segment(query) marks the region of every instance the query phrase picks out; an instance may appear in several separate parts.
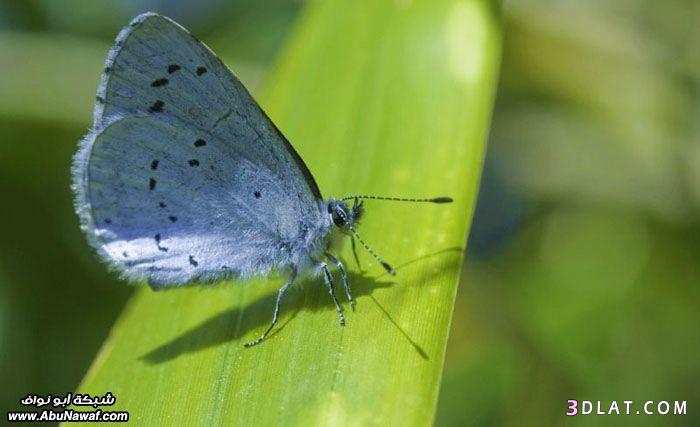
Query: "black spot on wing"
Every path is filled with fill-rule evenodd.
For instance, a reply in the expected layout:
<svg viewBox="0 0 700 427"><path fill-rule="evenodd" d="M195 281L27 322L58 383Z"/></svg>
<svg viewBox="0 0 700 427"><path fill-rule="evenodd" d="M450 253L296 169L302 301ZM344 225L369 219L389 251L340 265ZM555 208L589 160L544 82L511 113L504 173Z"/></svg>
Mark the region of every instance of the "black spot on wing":
<svg viewBox="0 0 700 427"><path fill-rule="evenodd" d="M170 64L167 69L167 71L170 75L171 74L181 69L181 68L179 65L175 64Z"/></svg>
<svg viewBox="0 0 700 427"><path fill-rule="evenodd" d="M149 181L149 190L154 190L156 186L156 180L154 178L150 178Z"/></svg>
<svg viewBox="0 0 700 427"><path fill-rule="evenodd" d="M199 147L206 146L206 141L200 138L195 141L194 144L195 147Z"/></svg>
<svg viewBox="0 0 700 427"><path fill-rule="evenodd" d="M261 198L261 194L260 191L256 191L255 190L254 195L256 199L260 199Z"/></svg>
<svg viewBox="0 0 700 427"><path fill-rule="evenodd" d="M168 206L163 202L159 202L159 204L158 204L160 208L165 208Z"/></svg>
<svg viewBox="0 0 700 427"><path fill-rule="evenodd" d="M104 221L107 224L111 224L112 222L111 218L105 218Z"/></svg>
<svg viewBox="0 0 700 427"><path fill-rule="evenodd" d="M188 161L189 166L191 167L195 167L199 166L200 162L196 159L192 159Z"/></svg>
<svg viewBox="0 0 700 427"><path fill-rule="evenodd" d="M208 71L206 68L206 67L201 66L196 69L196 73L199 77L200 76Z"/></svg>
<svg viewBox="0 0 700 427"><path fill-rule="evenodd" d="M163 111L164 103L162 100L157 100L149 107L148 111L151 112L161 112Z"/></svg>
<svg viewBox="0 0 700 427"><path fill-rule="evenodd" d="M173 222L173 223L177 221L179 219L176 217L177 216L171 215L167 218L172 222Z"/></svg>
<svg viewBox="0 0 700 427"><path fill-rule="evenodd" d="M151 163L150 168L151 166L151 170L156 170L158 167L159 161L154 159Z"/></svg>
<svg viewBox="0 0 700 427"><path fill-rule="evenodd" d="M189 255L189 262L193 267L197 267L199 263L196 261L192 255Z"/></svg>
<svg viewBox="0 0 700 427"><path fill-rule="evenodd" d="M166 252L168 251L168 248L164 247L160 245L161 240L161 236L160 233L156 233L158 234L155 234L154 239L156 243L156 245L159 251Z"/></svg>
<svg viewBox="0 0 700 427"><path fill-rule="evenodd" d="M151 85L153 87L159 87L167 85L169 82L167 78L161 78L152 82Z"/></svg>

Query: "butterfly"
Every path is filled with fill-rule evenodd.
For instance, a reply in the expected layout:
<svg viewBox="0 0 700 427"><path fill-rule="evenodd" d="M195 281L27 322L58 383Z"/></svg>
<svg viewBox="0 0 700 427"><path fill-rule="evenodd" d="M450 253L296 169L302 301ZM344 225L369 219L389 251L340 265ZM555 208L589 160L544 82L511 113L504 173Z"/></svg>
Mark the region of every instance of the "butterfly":
<svg viewBox="0 0 700 427"><path fill-rule="evenodd" d="M395 271L359 237L356 226L363 213L363 199L448 203L451 198L413 199L358 195L325 200L305 163L236 77L208 47L171 19L154 13L145 13L132 20L119 34L108 56L97 92L92 130L80 141L72 169L75 208L90 243L105 262L129 281L147 281L154 289L269 274L273 271L289 271L288 278L278 292L271 324L258 339L245 346L260 344L276 324L282 299L300 272L313 271L321 274L333 300L342 325L345 321L335 290L328 263L338 269L348 301L353 302L344 264L329 252L330 239L340 232L357 239L391 275Z"/></svg>

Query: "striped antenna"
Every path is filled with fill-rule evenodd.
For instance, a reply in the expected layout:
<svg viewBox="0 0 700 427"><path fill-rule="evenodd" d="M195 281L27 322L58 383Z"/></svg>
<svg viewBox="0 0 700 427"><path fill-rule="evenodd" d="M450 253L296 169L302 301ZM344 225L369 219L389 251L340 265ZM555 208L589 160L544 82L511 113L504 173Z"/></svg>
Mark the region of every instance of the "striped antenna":
<svg viewBox="0 0 700 427"><path fill-rule="evenodd" d="M388 273L392 275L392 276L396 274L395 270L386 262L373 251L364 241L359 235L354 227L350 226L349 228L354 236L367 251L385 268Z"/></svg>
<svg viewBox="0 0 700 427"><path fill-rule="evenodd" d="M423 198L405 198L393 197L370 195L355 195L351 196L344 197L340 200L345 201L355 199L382 200L389 201L412 202L425 202L442 204L443 203L450 203L454 200L450 197Z"/></svg>

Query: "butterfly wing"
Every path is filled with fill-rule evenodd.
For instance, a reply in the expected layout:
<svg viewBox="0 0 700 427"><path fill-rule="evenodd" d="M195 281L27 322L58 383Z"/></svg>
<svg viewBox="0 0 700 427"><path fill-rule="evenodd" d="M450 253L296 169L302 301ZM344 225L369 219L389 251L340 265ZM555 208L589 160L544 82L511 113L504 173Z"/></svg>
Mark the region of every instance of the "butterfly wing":
<svg viewBox="0 0 700 427"><path fill-rule="evenodd" d="M296 263L327 233L328 221L323 213L320 192L305 164L240 83L210 50L173 21L155 14L146 14L138 17L122 31L108 57L95 108L94 130L85 137L74 160L74 186L77 195L76 208L91 242L111 265L131 279L147 279L155 285L175 285L197 280L217 280L229 276L245 276Z"/></svg>

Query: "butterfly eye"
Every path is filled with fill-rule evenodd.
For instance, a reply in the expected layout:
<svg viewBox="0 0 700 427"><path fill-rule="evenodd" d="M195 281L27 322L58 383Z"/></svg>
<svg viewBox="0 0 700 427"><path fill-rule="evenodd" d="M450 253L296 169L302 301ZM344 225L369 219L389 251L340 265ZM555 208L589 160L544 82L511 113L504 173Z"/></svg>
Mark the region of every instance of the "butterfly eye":
<svg viewBox="0 0 700 427"><path fill-rule="evenodd" d="M331 214L334 224L339 227L344 227L347 223L347 215L340 206L330 207L329 205L329 210Z"/></svg>
<svg viewBox="0 0 700 427"><path fill-rule="evenodd" d="M342 227L346 224L345 219L338 215L334 213L332 217L334 224L339 227Z"/></svg>

